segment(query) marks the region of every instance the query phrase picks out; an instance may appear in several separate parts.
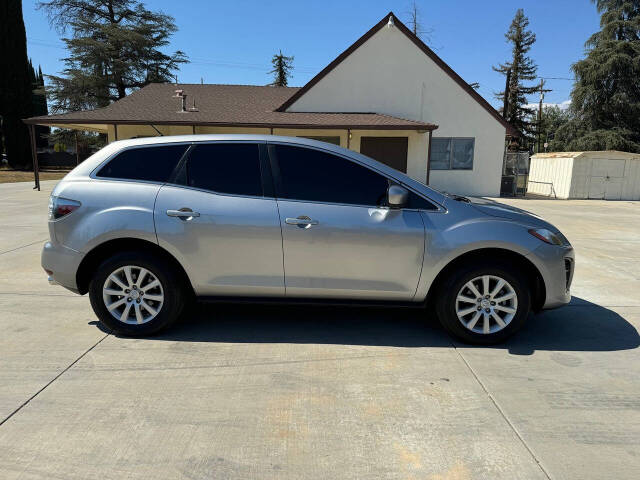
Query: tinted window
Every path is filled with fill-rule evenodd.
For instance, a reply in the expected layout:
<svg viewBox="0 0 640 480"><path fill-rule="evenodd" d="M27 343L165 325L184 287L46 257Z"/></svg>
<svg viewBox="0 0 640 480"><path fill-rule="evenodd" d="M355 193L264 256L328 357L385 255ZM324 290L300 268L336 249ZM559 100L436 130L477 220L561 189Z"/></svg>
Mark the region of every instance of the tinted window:
<svg viewBox="0 0 640 480"><path fill-rule="evenodd" d="M376 173L369 169L343 158L324 152L300 147L277 145L275 149L281 178L281 191L278 195L283 198L331 203L337 203L375 206L384 203L388 186L388 180L383 176Z"/></svg>
<svg viewBox="0 0 640 480"><path fill-rule="evenodd" d="M220 193L256 196L263 196L259 160L259 148L257 144L221 144L205 144L196 146L191 152L187 165L187 185L194 187L209 190Z"/></svg>
<svg viewBox="0 0 640 480"><path fill-rule="evenodd" d="M429 210L437 210L437 208L434 204L414 193L410 191L408 202L406 207L412 209Z"/></svg>
<svg viewBox="0 0 640 480"><path fill-rule="evenodd" d="M180 159L189 145L162 145L164 146L138 148L134 148L123 151L114 158L97 173L97 177L105 177L136 180L143 180L161 182L167 182L170 176Z"/></svg>

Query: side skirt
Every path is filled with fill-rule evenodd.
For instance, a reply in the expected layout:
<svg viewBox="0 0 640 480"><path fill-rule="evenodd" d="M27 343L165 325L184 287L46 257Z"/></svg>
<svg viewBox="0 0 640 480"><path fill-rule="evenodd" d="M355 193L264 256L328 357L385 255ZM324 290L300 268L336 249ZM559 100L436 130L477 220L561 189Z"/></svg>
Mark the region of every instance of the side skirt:
<svg viewBox="0 0 640 480"><path fill-rule="evenodd" d="M416 309L425 307L425 302L386 301L366 300L354 300L311 298L258 297L222 296L198 296L196 301L207 303L243 304L295 305L361 307L388 308L411 308Z"/></svg>

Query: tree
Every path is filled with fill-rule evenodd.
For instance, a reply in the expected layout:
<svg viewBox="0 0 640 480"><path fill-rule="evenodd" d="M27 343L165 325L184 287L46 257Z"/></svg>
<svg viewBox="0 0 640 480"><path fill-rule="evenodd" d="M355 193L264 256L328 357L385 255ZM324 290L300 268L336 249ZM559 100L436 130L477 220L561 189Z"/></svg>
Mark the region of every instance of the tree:
<svg viewBox="0 0 640 480"><path fill-rule="evenodd" d="M536 126L530 119L535 110L527 106L527 96L536 92L538 87L534 85L525 85L525 81L536 80L537 66L527 54L536 40L536 36L532 31L528 30L529 22L522 9L518 9L505 37L512 45L512 57L510 61L492 68L496 71L506 76L510 72L508 88L496 94L496 98L504 101L506 96L507 111L503 113L503 117L514 127L530 139L536 130Z"/></svg>
<svg viewBox="0 0 640 480"><path fill-rule="evenodd" d="M22 12L22 0L3 0L0 4L0 70L0 113L4 138L4 143L9 163L13 168L25 168L31 164L30 139L28 129L22 120L32 115L32 90L27 53L26 36Z"/></svg>
<svg viewBox="0 0 640 480"><path fill-rule="evenodd" d="M420 20L421 16L421 12L416 2L414 0L408 13L409 17L408 24L411 30L416 36L424 41L430 43L431 41L431 36L434 30L430 28L428 29L424 28Z"/></svg>
<svg viewBox="0 0 640 480"><path fill-rule="evenodd" d="M592 35L586 42L586 57L572 66L576 80L571 96L574 119L558 130L556 138L568 150L604 150L613 149L640 153L640 0L592 0L601 14L600 31Z"/></svg>
<svg viewBox="0 0 640 480"><path fill-rule="evenodd" d="M39 65L37 73L30 58L29 62L30 76L32 92L32 116L44 116L48 115L48 108L46 98L46 93L42 71ZM50 128L43 126L35 126L36 144L39 147L45 147L49 144L46 137L50 134Z"/></svg>
<svg viewBox="0 0 640 480"><path fill-rule="evenodd" d="M556 139L556 132L572 119L572 115L569 109L564 109L556 105L548 105L543 108L542 118L540 126L541 139L543 143L549 143L548 151L564 151L564 146L562 142Z"/></svg>
<svg viewBox="0 0 640 480"><path fill-rule="evenodd" d="M272 64L274 68L268 73L273 75L274 81L269 85L284 87L288 85L288 78L290 77L293 66L294 56L286 56L282 54L281 49L280 52L272 57Z"/></svg>
<svg viewBox="0 0 640 480"><path fill-rule="evenodd" d="M179 50L170 55L163 52L171 36L177 29L171 16L146 9L143 3L137 0L48 0L39 2L38 7L45 10L52 25L62 33L70 32L70 38L63 38L70 55L64 59L65 65L62 76L48 76L51 82L49 93L54 111L74 111L105 106L111 102L122 98L132 91L153 82L167 82L173 80L179 65L187 61L185 54Z"/></svg>

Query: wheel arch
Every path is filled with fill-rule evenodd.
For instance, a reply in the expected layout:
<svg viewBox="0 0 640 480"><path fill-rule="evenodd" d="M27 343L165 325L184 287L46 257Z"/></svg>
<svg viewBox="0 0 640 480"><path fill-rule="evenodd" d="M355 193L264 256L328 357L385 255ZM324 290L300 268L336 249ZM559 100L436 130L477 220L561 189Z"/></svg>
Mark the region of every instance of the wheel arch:
<svg viewBox="0 0 640 480"><path fill-rule="evenodd" d="M180 263L172 254L155 243L145 240L134 238L121 238L117 239L112 239L98 245L88 252L81 261L76 274L76 280L77 288L80 294L84 294L88 292L91 274L101 263L112 255L119 252L126 251L142 251L153 254L167 261L181 277L189 292L194 295L194 290L190 280L186 272Z"/></svg>
<svg viewBox="0 0 640 480"><path fill-rule="evenodd" d="M537 311L541 310L546 298L546 290L543 277L541 273L533 263L523 255L512 250L500 248L481 248L465 252L452 260L442 268L430 285L426 298L426 304L432 307L435 294L442 283L452 271L461 265L478 260L485 260L488 258L495 258L505 260L517 266L524 271L531 286L531 290L532 310Z"/></svg>

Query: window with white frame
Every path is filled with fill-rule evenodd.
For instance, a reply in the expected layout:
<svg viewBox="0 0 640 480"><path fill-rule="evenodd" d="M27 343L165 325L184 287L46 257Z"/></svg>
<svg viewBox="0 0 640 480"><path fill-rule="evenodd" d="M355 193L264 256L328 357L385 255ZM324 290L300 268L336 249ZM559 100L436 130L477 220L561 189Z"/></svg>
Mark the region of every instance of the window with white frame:
<svg viewBox="0 0 640 480"><path fill-rule="evenodd" d="M431 141L431 157L429 163L431 170L473 170L474 147L475 138L441 137L433 137Z"/></svg>

